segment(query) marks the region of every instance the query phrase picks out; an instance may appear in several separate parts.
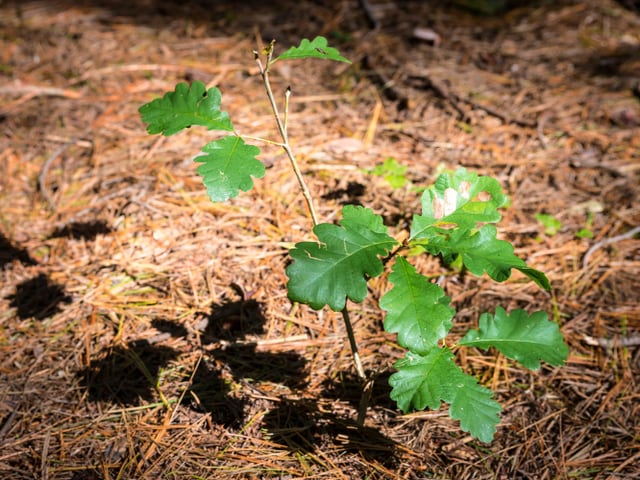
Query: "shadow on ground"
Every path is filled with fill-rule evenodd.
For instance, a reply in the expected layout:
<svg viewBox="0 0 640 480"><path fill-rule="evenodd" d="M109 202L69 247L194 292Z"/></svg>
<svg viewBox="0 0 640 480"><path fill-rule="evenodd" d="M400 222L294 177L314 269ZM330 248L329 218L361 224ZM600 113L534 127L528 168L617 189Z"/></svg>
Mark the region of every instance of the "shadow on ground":
<svg viewBox="0 0 640 480"><path fill-rule="evenodd" d="M66 294L63 286L53 282L46 273L41 273L16 285L15 292L7 297L10 302L10 306L16 308L18 318L23 319L34 318L41 321L62 311L59 305L72 303L72 297ZM72 223L62 228L57 229L51 234L51 238L68 237L78 239L93 240L96 235L109 233L112 231L105 222L99 221L85 223L85 222ZM15 261L19 262L24 266L34 266L38 265L26 249L15 246L0 232L0 268L6 268Z"/></svg>
<svg viewBox="0 0 640 480"><path fill-rule="evenodd" d="M256 399L269 400L274 407L263 417L262 425L271 440L294 452L313 452L323 443L337 438L347 449L359 451L363 456L373 458L392 469L397 461L393 453L396 448L395 443L375 429L369 427L359 428L352 413L360 403L362 389L360 380L350 372L337 375L338 380L327 381L319 398L346 401L352 408L342 416L325 410L316 399L292 399L307 386L306 360L295 352L261 352L258 343L246 340L264 333L263 305L256 301L240 299L213 306L200 337L204 355L193 375L189 390L183 401L185 405L197 412L210 415L211 421L226 428L239 429L246 425L250 405L255 404ZM155 387L158 383L161 370L182 353L178 350L160 345L151 345L145 340L136 340L121 346L110 346L79 373L82 385L87 389L90 401L106 401L128 406L140 405L156 398ZM389 399L388 373L376 378L368 406L391 407ZM151 322L154 328L175 338L188 338L189 332L185 326L169 320L158 319ZM294 395L268 394L264 390L272 391L279 388Z"/></svg>
<svg viewBox="0 0 640 480"><path fill-rule="evenodd" d="M34 318L38 320L43 320L61 311L60 303L70 303L72 299L64 291L63 287L55 283L46 275L42 273L35 277L20 283L16 287L15 293L7 297L10 301L10 306L17 308L17 314L20 319Z"/></svg>
<svg viewBox="0 0 640 480"><path fill-rule="evenodd" d="M255 395L261 396L259 385L283 386L292 391L306 386L305 359L296 353L259 351L257 343L245 340L264 333L265 318L262 313L263 307L258 301L242 299L215 305L205 320L207 324L199 336L204 356L194 373L188 394L184 398L184 403L197 412L210 414L213 422L230 428L240 428L245 420L246 407ZM153 401L160 371L181 355L181 351L162 345L151 345L147 340L136 340L121 346L112 346L103 351L88 367L79 373L82 385L88 390L90 401L105 401L131 406ZM179 323L164 319L158 319L151 322L154 328L175 338L188 338L189 330Z"/></svg>
<svg viewBox="0 0 640 480"><path fill-rule="evenodd" d="M0 269L4 268L16 260L26 266L33 266L38 263L34 260L33 260L26 249L16 246L0 232Z"/></svg>
<svg viewBox="0 0 640 480"><path fill-rule="evenodd" d="M113 346L102 352L99 358L92 360L87 368L81 371L79 375L83 386L87 388L90 401L108 401L127 406L137 406L144 402L154 401L154 388L158 383L160 370L180 355L177 350L162 345L151 345L145 340L131 341L123 346Z"/></svg>
<svg viewBox="0 0 640 480"><path fill-rule="evenodd" d="M252 396L261 397L260 385L282 386L292 390L303 388L306 384L305 359L294 352L267 352L258 350L258 344L247 339L263 334L266 320L262 313L264 305L252 299L244 299L243 293L234 288L242 299L214 305L206 320L206 325L201 335L201 343L207 350L206 358L200 364L194 376L190 391L192 397L187 399L191 407L199 411L209 413L213 422L229 427L240 428L244 422L246 407Z"/></svg>
<svg viewBox="0 0 640 480"><path fill-rule="evenodd" d="M285 400L281 402L263 418L263 426L268 432L270 440L284 446L292 452L298 454L312 453L320 449L322 445L332 445L339 444L346 450L357 452L368 461L375 461L394 471L398 467L397 443L381 433L378 429L365 426L359 428L354 419L350 419L322 409L315 400L302 399L300 400Z"/></svg>
<svg viewBox="0 0 640 480"><path fill-rule="evenodd" d="M6 297L9 301L9 307L16 308L17 316L22 319L34 318L41 321L59 312L61 303L71 303L71 297L66 294L63 287L55 283L45 273L41 273L16 285L15 292ZM14 262L18 262L25 266L34 266L38 265L26 249L15 246L0 232L0 269L8 268Z"/></svg>
<svg viewBox="0 0 640 480"><path fill-rule="evenodd" d="M353 408L358 409L361 401L362 393L362 383L356 374L352 372L340 372L340 374L324 381L322 397L335 400L347 401ZM372 407L383 408L396 411L397 407L394 401L390 399L391 388L388 382L391 371L386 371L375 375L374 381L368 397L367 406ZM372 375L368 371L367 375Z"/></svg>
<svg viewBox="0 0 640 480"><path fill-rule="evenodd" d="M164 30L168 24L180 25L187 31L195 25L205 25L207 30L213 35L219 35L221 31L236 34L243 32L250 35L257 22L266 42L275 37L281 42L319 34L326 25L326 19L313 13L319 8L325 8L327 16L336 15L340 10L339 5L332 5L330 1L325 7L313 2L312 8L304 8L304 4L294 0L281 0L266 2L259 0L249 0L241 2L202 0L105 0L57 0L52 6L56 13L66 10L92 11L104 22L123 23L132 22ZM42 7L42 2L37 1L12 0L16 18L19 22L31 8L37 9Z"/></svg>
<svg viewBox="0 0 640 480"><path fill-rule="evenodd" d="M51 233L51 238L57 238L64 237L76 239L93 240L98 234L108 234L112 232L112 230L108 223L102 220L95 220L97 221L83 222L72 222L62 227L57 228Z"/></svg>

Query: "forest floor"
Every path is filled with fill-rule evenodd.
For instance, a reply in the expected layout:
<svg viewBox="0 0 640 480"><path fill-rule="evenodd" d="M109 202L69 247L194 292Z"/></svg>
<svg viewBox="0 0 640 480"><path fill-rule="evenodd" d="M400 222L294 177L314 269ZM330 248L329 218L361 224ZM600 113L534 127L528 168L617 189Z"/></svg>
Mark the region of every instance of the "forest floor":
<svg viewBox="0 0 640 480"><path fill-rule="evenodd" d="M431 2L370 0L379 27L373 31L357 1L316 2L296 0L232 2L128 0L17 0L0 2L0 479L318 478L337 479L504 479L637 478L640 473L640 240L631 234L640 224L640 15L610 0L539 1L489 17ZM320 221L336 221L343 203L360 203L383 215L395 235L420 208L419 190L396 188L368 172L391 156L406 167L412 186L431 185L440 170L460 167L497 177L512 199L498 229L529 265L546 273L554 286L549 294L516 274L504 284L468 275L446 275L443 286L456 308L454 340L496 306L546 311L560 326L571 352L565 366L526 371L493 351L455 350L460 364L495 392L504 409L494 441L486 445L470 437L442 410L402 414L389 398L388 376L402 352L382 329L383 316L377 305L386 278L372 282L368 300L351 314L365 369L378 375L362 429L355 424L361 393L340 314L293 306L286 294L287 247L308 238L311 222L284 154L268 144L260 157L268 169L252 191L220 205L209 201L192 160L212 134L196 127L169 138L148 135L136 109L183 81L199 80L223 90L223 105L240 133L275 139L277 133L252 52L276 38L278 52L316 35L324 35L353 65L315 60L277 63L272 78L278 99L291 85L290 138L318 203ZM438 261L420 257L414 261L421 272L436 277L446 272ZM548 214L558 221L555 227L540 223L536 214ZM433 38L416 38L416 27Z"/></svg>

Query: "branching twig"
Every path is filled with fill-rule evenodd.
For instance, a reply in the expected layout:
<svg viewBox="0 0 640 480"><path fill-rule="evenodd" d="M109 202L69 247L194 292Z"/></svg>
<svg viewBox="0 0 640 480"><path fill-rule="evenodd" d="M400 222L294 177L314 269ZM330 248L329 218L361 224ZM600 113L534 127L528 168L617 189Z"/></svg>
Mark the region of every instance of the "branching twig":
<svg viewBox="0 0 640 480"><path fill-rule="evenodd" d="M262 65L258 52L254 52L255 59L258 65L272 110L273 111L277 126L283 142L282 146L286 153L289 159L308 207L314 226L318 224L318 220L310 193L298 165L289 143L287 128L285 123L282 119L270 84L269 75L269 68L271 61L273 52L273 48L275 41L272 41L267 51L266 67ZM287 107L289 92L285 98Z"/></svg>
<svg viewBox="0 0 640 480"><path fill-rule="evenodd" d="M459 97L456 93L452 92L439 82L422 72L419 76L412 76L411 78L419 80L423 83L423 88L432 90L437 96L445 100L455 109L459 116L459 119L463 121L467 121L469 116L467 112L459 105L461 101Z"/></svg>
<svg viewBox="0 0 640 480"><path fill-rule="evenodd" d="M492 116L497 118L506 124L514 124L521 127L528 128L536 128L537 124L533 121L529 121L517 118L507 116L490 107L473 101L469 99L462 98L461 101L470 105L475 109L483 110L488 114Z"/></svg>
<svg viewBox="0 0 640 480"><path fill-rule="evenodd" d="M54 87L34 85L15 85L13 86L6 86L0 87L0 94L14 94L38 96L50 96L77 99L81 97L81 93L73 90Z"/></svg>
<svg viewBox="0 0 640 480"><path fill-rule="evenodd" d="M272 41L269 47L265 50L266 58L266 65L262 64L258 52L254 52L254 54L276 122L282 141L282 146L286 153L289 159L308 207L314 227L319 224L313 203L313 200L308 189L289 143L287 126L289 103L291 91L288 86L285 95L285 99L284 118L280 115L270 83L269 76L269 69L272 59L274 45L275 41ZM346 306L341 312L344 321L357 373L363 382L367 382L367 377L361 362L353 330L352 324L349 317L348 307ZM362 410L358 418L363 417Z"/></svg>

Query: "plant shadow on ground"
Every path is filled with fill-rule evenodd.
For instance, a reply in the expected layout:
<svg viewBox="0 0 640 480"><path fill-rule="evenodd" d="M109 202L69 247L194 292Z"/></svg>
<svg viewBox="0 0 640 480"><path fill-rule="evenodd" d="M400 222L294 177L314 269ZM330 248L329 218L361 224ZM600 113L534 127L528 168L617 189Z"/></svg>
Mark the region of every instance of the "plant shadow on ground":
<svg viewBox="0 0 640 480"><path fill-rule="evenodd" d="M213 422L229 427L240 428L244 420L246 408L253 390L259 392L259 385L267 383L281 385L290 389L303 388L306 384L305 359L299 355L291 352L270 352L260 351L258 343L245 339L264 333L264 325L266 320L263 315L263 307L257 300L243 299L236 301L230 301L213 306L201 338L202 345L221 345L207 351L207 356L200 364L194 375L191 387L192 398L188 399L192 407L198 411L209 413Z"/></svg>
<svg viewBox="0 0 640 480"><path fill-rule="evenodd" d="M348 402L354 408L359 408L362 396L362 383L358 376L353 372L340 372L332 378L326 379L323 383L323 397L336 400L340 400ZM368 407L375 407L388 409L393 411L397 410L397 406L394 401L390 399L391 388L388 382L390 376L392 372L388 371L373 373L367 372L368 375L373 375L374 379L367 403Z"/></svg>
<svg viewBox="0 0 640 480"><path fill-rule="evenodd" d="M188 331L186 327L180 324L170 320L162 319L154 319L151 323L152 327L161 332L166 333L175 338L181 337L186 338L188 334Z"/></svg>
<svg viewBox="0 0 640 480"><path fill-rule="evenodd" d="M11 307L16 307L17 315L20 319L34 318L41 321L56 314L61 311L60 304L68 304L72 302L72 298L66 294L64 288L51 280L46 274L41 273L36 276L20 283L16 286L15 293L7 297ZM78 239L93 240L96 235L109 233L112 231L104 221L94 221L92 222L75 222L54 231L49 238L68 237ZM15 246L0 232L0 268L4 268L16 260L26 266L37 266L38 262L34 260L26 249Z"/></svg>
<svg viewBox="0 0 640 480"><path fill-rule="evenodd" d="M71 297L67 295L62 287L54 282L46 275L42 273L17 285L15 293L7 297L10 301L10 306L17 308L17 316L22 319L33 318L39 320L43 320L61 311L60 303L71 303Z"/></svg>
<svg viewBox="0 0 640 480"><path fill-rule="evenodd" d="M229 428L240 429L247 420L248 404L265 395L261 387L270 384L269 392L277 390L279 384L284 392L301 393L307 384L306 361L301 355L291 352L260 352L259 344L245 340L251 336L263 334L265 321L260 303L253 300L238 300L214 306L202 335L203 346L220 343L224 340L231 343L211 350L195 372L191 387L192 399L186 399L195 410L210 414L213 422ZM287 395L269 394L281 398L262 420L261 425L271 440L294 452L312 452L320 448L322 443L338 441L348 450L358 450L364 457L373 458L391 468L395 465L395 443L372 427L359 428L349 412L343 416L323 409L321 404L328 398L347 401L357 409L361 394L361 383L355 374L344 373L338 381L326 381L318 399L290 399ZM389 405L386 375L381 374L374 384L371 405Z"/></svg>
<svg viewBox="0 0 640 480"><path fill-rule="evenodd" d="M26 249L14 246L9 239L7 239L0 231L0 269L1 269L17 260L25 266L33 266L38 265L36 261L32 259L30 255Z"/></svg>
<svg viewBox="0 0 640 480"><path fill-rule="evenodd" d="M153 400L155 387L158 382L159 374L162 368L179 356L179 352L172 348L159 345L151 345L147 340L136 340L123 345L111 346L104 351L99 358L92 360L87 368L82 370L79 374L81 382L88 391L90 401L110 401L128 406L138 406L141 400L148 402Z"/></svg>
<svg viewBox="0 0 640 480"><path fill-rule="evenodd" d="M95 220L97 221L83 222L72 222L56 229L51 233L50 238L57 238L64 237L76 239L93 240L98 234L108 234L112 232L112 230L108 223L102 220Z"/></svg>
<svg viewBox="0 0 640 480"><path fill-rule="evenodd" d="M362 398L362 383L355 373L342 372L337 375L338 380L328 379L322 385L323 389L317 399L286 399L282 401L263 418L262 426L269 434L270 440L283 446L297 454L313 453L324 444L338 445L346 451L357 452L369 461L375 461L392 470L398 467L397 443L383 434L376 428L368 426L360 427L356 421L357 411ZM395 408L389 399L388 373L384 372L376 377L367 403L368 407ZM322 407L328 403L335 406L339 402L347 402L352 408L339 413L340 407Z"/></svg>
<svg viewBox="0 0 640 480"><path fill-rule="evenodd" d="M369 461L376 461L393 471L398 466L397 449L397 443L381 433L377 428L367 426L359 427L355 418L349 418L350 413L338 414L321 408L318 401L311 399L288 399L281 402L263 418L262 427L267 430L270 440L285 447L293 453L298 454L312 453L322 448L322 445L340 445L341 450L357 452Z"/></svg>
<svg viewBox="0 0 640 480"><path fill-rule="evenodd" d="M264 333L263 305L256 301L243 299L214 305L206 319L206 325L200 337L204 355L192 377L189 393L184 398L183 403L194 411L210 415L212 422L226 428L239 429L246 423L250 404L261 398L277 396L282 399L263 417L262 425L272 441L294 452L314 452L322 443L338 441L347 450L358 451L365 457L382 463L392 469L397 461L395 456L396 444L376 429L369 427L359 428L352 413L338 414L331 409L325 410L320 404L328 399L346 401L356 410L360 401L361 383L354 374L346 373L324 383L318 399L291 399L279 394L265 395L265 390L298 393L307 386L306 360L298 353L261 351L259 342L246 340ZM131 406L154 400L154 391L160 371L181 354L178 350L160 345L151 345L145 339L110 347L78 374L92 401L108 401ZM390 407L385 373L376 378L369 406ZM172 320L158 319L151 322L154 328L175 338L186 338L189 334L188 329Z"/></svg>
<svg viewBox="0 0 640 480"><path fill-rule="evenodd" d="M353 181L349 181L345 187L341 187L337 186L320 197L324 200L334 200L338 201L343 205L351 204L356 205L362 205L360 198L364 196L366 192L366 186L358 182Z"/></svg>
<svg viewBox="0 0 640 480"><path fill-rule="evenodd" d="M194 410L211 415L212 422L229 427L241 428L252 387L265 382L280 384L292 389L305 387L305 361L300 355L288 352L269 353L257 350L258 344L244 339L263 333L265 320L260 303L253 300L241 300L214 305L206 320L207 324L200 336L204 356L193 376L190 388L191 395L185 396L185 403ZM111 346L101 352L97 358L91 361L89 366L78 373L81 383L88 391L90 401L108 401L132 407L152 400L161 370L183 353L176 349L161 345L151 345L147 340L135 340L122 345ZM188 338L189 330L184 326L171 320L156 319L151 322L154 328L175 338Z"/></svg>
<svg viewBox="0 0 640 480"><path fill-rule="evenodd" d="M10 307L16 308L16 315L21 319L34 318L41 321L59 312L61 303L71 303L71 297L66 294L62 286L55 283L45 273L41 273L36 276L17 284L14 293L6 297L9 301ZM0 232L0 269L8 268L15 260L25 266L37 266L38 264L30 255L26 249L15 246Z"/></svg>

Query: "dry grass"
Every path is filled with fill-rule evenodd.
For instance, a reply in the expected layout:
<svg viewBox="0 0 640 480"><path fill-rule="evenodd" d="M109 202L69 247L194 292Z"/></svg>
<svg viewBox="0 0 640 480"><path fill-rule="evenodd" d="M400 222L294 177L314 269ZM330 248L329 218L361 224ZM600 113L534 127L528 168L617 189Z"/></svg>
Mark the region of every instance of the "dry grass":
<svg viewBox="0 0 640 480"><path fill-rule="evenodd" d="M236 4L193 2L6 1L0 4L0 174L0 474L10 479L239 478L488 478L636 478L640 462L639 341L640 242L631 236L607 245L605 241L639 226L640 97L640 17L611 1L537 2L499 18L475 18L457 9L431 7L425 2L372 2L383 23L380 32L370 33L356 1L304 3L287 1ZM485 446L464 435L443 411L400 414L388 397L387 376L400 352L382 329L377 302L385 280L372 283L372 296L353 316L366 370L379 373L364 429L354 425L360 393L339 315L291 306L284 289L287 246L308 236L310 220L282 153L267 147L262 157L269 169L253 190L226 204L209 203L191 160L208 137L197 129L166 139L147 136L136 108L182 80L200 79L223 90L223 104L241 133L271 137L275 131L250 53L260 39L278 38L280 46L295 43L303 36L343 34L334 41L355 66L308 62L280 67L273 78L277 88L294 87L290 136L315 194L323 199L318 215L332 222L342 203L361 202L384 214L392 226L401 226L420 205L417 193L391 190L382 180L362 172L392 155L408 167L411 181L419 185L432 181L439 166L463 166L498 177L514 200L501 229L529 264L548 273L554 288L549 296L517 275L504 285L470 277L451 277L444 283L458 310L454 336L473 325L481 311L501 306L547 310L560 324L572 351L566 367L529 373L493 353L459 352L460 363L496 391L505 408L495 442ZM438 49L409 38L416 26L434 28L443 38ZM534 214L552 213L564 225L556 236L545 235ZM441 265L424 258L418 267L437 274ZM594 239L577 239L576 231L591 228ZM393 90L380 91L380 80L393 80Z"/></svg>

